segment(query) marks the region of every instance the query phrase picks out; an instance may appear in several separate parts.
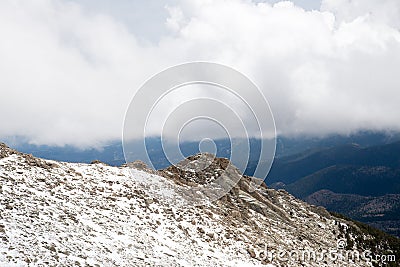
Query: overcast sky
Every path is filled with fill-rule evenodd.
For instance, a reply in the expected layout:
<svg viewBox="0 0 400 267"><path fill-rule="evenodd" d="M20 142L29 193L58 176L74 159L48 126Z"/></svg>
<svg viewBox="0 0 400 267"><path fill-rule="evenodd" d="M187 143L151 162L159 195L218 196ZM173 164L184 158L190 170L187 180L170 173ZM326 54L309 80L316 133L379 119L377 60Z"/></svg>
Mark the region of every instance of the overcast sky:
<svg viewBox="0 0 400 267"><path fill-rule="evenodd" d="M249 76L260 88L268 99L275 118L278 133L286 135L306 134L315 135L334 133L346 134L360 129L383 130L400 130L400 0L336 0L280 2L274 1L226 0L111 1L101 0L36 0L30 1L6 0L0 2L0 90L1 94L0 139L18 136L36 144L61 145L69 144L81 147L98 146L112 140L121 140L124 115L131 98L143 82L156 73L172 65L190 61L210 61L226 64Z"/></svg>

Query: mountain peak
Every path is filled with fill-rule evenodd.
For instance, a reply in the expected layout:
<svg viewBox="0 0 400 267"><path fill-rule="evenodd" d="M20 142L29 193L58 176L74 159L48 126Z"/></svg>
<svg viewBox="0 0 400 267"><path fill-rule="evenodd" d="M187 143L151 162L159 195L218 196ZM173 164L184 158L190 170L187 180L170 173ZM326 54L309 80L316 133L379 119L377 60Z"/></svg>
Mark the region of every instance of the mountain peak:
<svg viewBox="0 0 400 267"><path fill-rule="evenodd" d="M234 175L238 175L242 176L239 170L230 163L229 159L225 158L216 158L213 154L207 153L201 153L188 157L180 162L165 169L160 171L161 175L167 178L172 179L176 182L194 186L197 185L203 185L211 183L217 180L221 175L227 171L229 167L235 170Z"/></svg>

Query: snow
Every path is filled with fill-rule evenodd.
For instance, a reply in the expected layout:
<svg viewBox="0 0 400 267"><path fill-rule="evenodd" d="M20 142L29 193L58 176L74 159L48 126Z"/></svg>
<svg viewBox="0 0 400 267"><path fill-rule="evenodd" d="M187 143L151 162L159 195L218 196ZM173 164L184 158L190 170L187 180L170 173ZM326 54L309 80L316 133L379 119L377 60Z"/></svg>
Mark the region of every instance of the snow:
<svg viewBox="0 0 400 267"><path fill-rule="evenodd" d="M290 196L271 191L270 194L278 194L273 203L262 203L252 197L249 193L241 192L239 199L232 202L236 209L240 212L240 205L236 201L243 201L251 205L262 205L262 208L275 207L266 211L270 216L263 215L250 209L246 218L244 213L238 218L233 216L232 207L222 203L211 203L202 207L186 205L172 206L162 198L169 197L175 192L162 191L163 197L158 198L160 189L174 182L163 177L126 167L112 167L101 164L85 164L48 161L58 166L49 169L29 165L22 155L14 154L0 160L0 266L201 266L279 266L264 263L250 255L248 250L261 243L283 248L291 246L326 247L336 243L332 232L337 226L330 220L321 220L320 216L310 211L304 203ZM303 234L306 228L311 239L301 241L297 240L297 235ZM293 217L286 221L282 220L290 210L295 211ZM309 266L325 266L318 263Z"/></svg>

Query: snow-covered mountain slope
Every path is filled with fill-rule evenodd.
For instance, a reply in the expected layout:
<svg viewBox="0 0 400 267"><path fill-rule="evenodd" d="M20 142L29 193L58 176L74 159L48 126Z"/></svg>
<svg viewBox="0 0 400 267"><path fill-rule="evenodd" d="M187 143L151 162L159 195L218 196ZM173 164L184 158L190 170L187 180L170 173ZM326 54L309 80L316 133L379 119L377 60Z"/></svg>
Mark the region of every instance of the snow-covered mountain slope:
<svg viewBox="0 0 400 267"><path fill-rule="evenodd" d="M202 206L173 206L155 197L137 180L155 177L166 185L176 182L164 172L159 172L163 177L154 172L123 167L110 167L101 163L91 164L66 163L44 160L14 151L0 143L0 266L267 266L334 266L368 266L369 259L362 258L351 260L330 255L326 252L361 251L361 244L356 242L346 250L337 248L338 236L345 236L347 227L355 227L350 223L331 216L325 210L308 205L285 192L262 187L253 192L249 190L249 177L244 177L224 198ZM324 258L305 259L300 255L302 251L308 251ZM276 253L286 251L287 255L281 257ZM291 251L299 255L289 255Z"/></svg>

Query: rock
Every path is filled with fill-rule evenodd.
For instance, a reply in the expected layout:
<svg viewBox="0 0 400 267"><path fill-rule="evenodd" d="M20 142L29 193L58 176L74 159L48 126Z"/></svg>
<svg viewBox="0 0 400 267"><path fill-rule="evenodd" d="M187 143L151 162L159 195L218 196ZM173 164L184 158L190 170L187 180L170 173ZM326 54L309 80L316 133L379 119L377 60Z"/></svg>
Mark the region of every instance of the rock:
<svg viewBox="0 0 400 267"><path fill-rule="evenodd" d="M214 239L214 233L210 232L207 232L206 234L209 238Z"/></svg>
<svg viewBox="0 0 400 267"><path fill-rule="evenodd" d="M256 258L256 254L254 250L255 249L249 248L247 250L248 254L249 252L250 257L255 258Z"/></svg>
<svg viewBox="0 0 400 267"><path fill-rule="evenodd" d="M154 202L153 198L146 198L145 201L145 203L147 206L153 203L154 203Z"/></svg>
<svg viewBox="0 0 400 267"><path fill-rule="evenodd" d="M233 177L236 179L242 176L239 170L231 164L229 160L225 158L216 158L213 154L207 153L200 153L196 155L191 156L180 162L175 166L173 165L165 169L160 171L160 175L173 180L179 184L180 183L193 186L200 185L209 184L215 181L223 175L225 175L228 177Z"/></svg>
<svg viewBox="0 0 400 267"><path fill-rule="evenodd" d="M157 174L158 172L152 169L144 162L140 160L136 160L136 161L125 164L123 166L136 169L142 171L152 174Z"/></svg>
<svg viewBox="0 0 400 267"><path fill-rule="evenodd" d="M238 210L234 210L231 212L231 216L236 219L241 219L241 214Z"/></svg>
<svg viewBox="0 0 400 267"><path fill-rule="evenodd" d="M0 143L0 159L3 158L7 157L13 154L20 154L20 153L10 148L5 144L4 143Z"/></svg>

